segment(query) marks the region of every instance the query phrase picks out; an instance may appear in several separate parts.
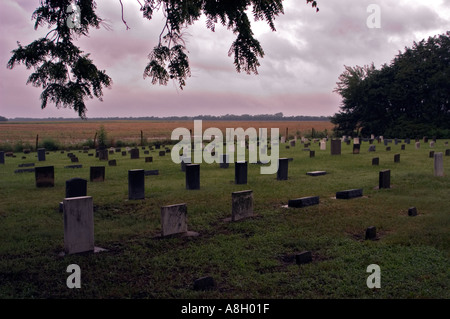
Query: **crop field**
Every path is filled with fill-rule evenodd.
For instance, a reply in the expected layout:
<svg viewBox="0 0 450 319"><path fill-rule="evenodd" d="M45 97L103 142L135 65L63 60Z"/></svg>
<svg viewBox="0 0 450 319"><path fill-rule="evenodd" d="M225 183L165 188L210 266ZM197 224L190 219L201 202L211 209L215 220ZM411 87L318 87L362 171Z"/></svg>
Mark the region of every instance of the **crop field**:
<svg viewBox="0 0 450 319"><path fill-rule="evenodd" d="M89 139L93 140L97 131L102 125L108 133L108 137L113 142L121 141L129 143L134 142L140 145L141 139L141 130L146 141L150 142L156 140L170 139L172 131L176 128L181 127L189 129L193 129L194 124L193 121L175 121L171 122L161 121L77 121L75 122L8 122L0 125L0 145L3 143L9 143L13 144L19 142L28 143L34 146L37 134L40 141L50 139L63 145L69 145L81 143ZM288 128L288 135L305 135L306 132L311 132L312 128L318 131L323 131L327 130L331 134L333 126L330 122L313 121L307 122L292 122L282 121L278 122L270 121L259 122L253 121L203 121L203 126L219 128L223 132L228 128L233 128L242 127L244 130L250 127L259 128L279 128L281 135L285 135Z"/></svg>
<svg viewBox="0 0 450 319"><path fill-rule="evenodd" d="M446 153L449 140L437 140L433 147L421 140L420 150L415 148L414 141L389 144L390 150L375 140L376 152L368 152L370 142L362 142L360 154L353 154L353 144L342 143L341 155L330 155L330 139L323 151L314 140L307 148L298 139L296 145L288 147L289 143L279 143L280 157L289 158L288 180L277 180L277 174L260 174L261 165L248 163L248 184L235 184L235 164L231 162L228 168L220 168L218 163L200 163L200 190L186 190L184 171L171 159L170 152L160 157L159 150L139 147L140 157L132 160L125 149L109 153L109 160L116 159L117 167L95 157L95 151L69 150L79 158L79 163L72 163L66 151L49 151L44 161L38 161L36 152L29 153L15 152L15 157L5 157L5 163L0 165L0 299L30 299L39 298L76 299L295 299L449 299L450 283L449 259L450 255L450 156L443 156L444 176L434 176L434 161L429 151ZM102 252L64 255L64 221L58 205L65 198L65 181L75 177L87 179L87 195L93 197L95 246L106 249ZM140 138L141 128L146 137L169 137L172 127L193 128L193 123L168 123L165 128L158 123L107 123L86 123L31 124L28 137L12 131L16 124L1 125L10 139L33 139L34 134L41 136L86 139L103 124L110 136ZM183 236L161 237L161 206L186 203L188 230L199 234L193 237ZM229 222L232 206L231 193L252 189L254 217ZM145 200L130 200L128 196L128 171L133 169L158 170L158 175L145 176ZM24 163L54 167L54 187L36 187L34 172L14 173ZM74 264L81 268L81 288L72 290L67 284L67 267ZM302 208L287 208L288 200L318 195L319 204ZM368 265L379 265L381 287L368 287ZM195 279L211 276L216 284L211 290L194 290ZM363 189L363 196L351 199L336 199L336 192L350 189ZM105 178L103 182L90 181L90 166L105 166ZM289 134L312 129L299 123L279 123L281 135L288 124ZM381 170L391 170L390 189L378 189ZM311 251L312 259L309 263L296 264L296 256L303 251ZM376 227L376 239L365 240L365 230L372 226ZM204 129L213 126L220 128L230 123L215 122L204 124ZM326 175L313 177L305 174L312 171L326 171ZM258 126L254 123L236 122L237 127ZM418 216L409 216L407 210L416 206ZM318 132L330 127L322 123L312 123L326 126L314 127ZM394 163L394 154L401 154L400 162ZM261 122L261 127L272 127L274 123ZM374 157L379 157L379 165L371 165ZM80 164L82 168L65 168L72 164ZM147 156L152 156L153 162L144 162ZM315 156L311 158L309 150L315 150Z"/></svg>

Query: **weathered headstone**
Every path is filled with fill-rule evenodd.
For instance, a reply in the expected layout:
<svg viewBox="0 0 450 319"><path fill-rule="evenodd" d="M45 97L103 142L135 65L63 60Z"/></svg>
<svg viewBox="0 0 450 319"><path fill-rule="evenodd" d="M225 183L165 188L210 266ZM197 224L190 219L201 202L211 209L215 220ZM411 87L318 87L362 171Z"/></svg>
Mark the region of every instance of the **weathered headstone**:
<svg viewBox="0 0 450 319"><path fill-rule="evenodd" d="M253 216L253 194L252 190L246 190L244 191L232 192L232 216L230 220L235 221L249 217Z"/></svg>
<svg viewBox="0 0 450 319"><path fill-rule="evenodd" d="M130 152L130 158L133 159L139 159L139 149L135 148L133 149L131 149Z"/></svg>
<svg viewBox="0 0 450 319"><path fill-rule="evenodd" d="M434 148L435 147L435 143L436 142L432 141L429 143L430 147L430 148Z"/></svg>
<svg viewBox="0 0 450 319"><path fill-rule="evenodd" d="M35 167L34 171L35 175L36 187L53 187L54 185L54 166L46 166L42 167Z"/></svg>
<svg viewBox="0 0 450 319"><path fill-rule="evenodd" d="M359 154L360 152L360 146L362 146L358 143L359 144L353 144L353 154Z"/></svg>
<svg viewBox="0 0 450 319"><path fill-rule="evenodd" d="M444 176L443 157L443 153L441 152L439 152L434 154L434 175L440 177Z"/></svg>
<svg viewBox="0 0 450 319"><path fill-rule="evenodd" d="M410 207L408 210L408 216L417 216L417 208L415 207Z"/></svg>
<svg viewBox="0 0 450 319"><path fill-rule="evenodd" d="M375 165L379 165L379 158L377 157L375 158L374 159L373 157L372 162L373 167Z"/></svg>
<svg viewBox="0 0 450 319"><path fill-rule="evenodd" d="M145 179L144 170L142 169L134 169L128 171L128 196L129 200L136 200L145 199Z"/></svg>
<svg viewBox="0 0 450 319"><path fill-rule="evenodd" d="M429 158L434 158L435 151L430 151L429 154Z"/></svg>
<svg viewBox="0 0 450 319"><path fill-rule="evenodd" d="M153 162L153 157L145 157L145 162L148 163Z"/></svg>
<svg viewBox="0 0 450 319"><path fill-rule="evenodd" d="M214 281L213 277L209 276L204 276L206 277L202 277L195 280L194 283L193 287L195 291L204 291L211 290L215 289L216 285L215 281Z"/></svg>
<svg viewBox="0 0 450 319"><path fill-rule="evenodd" d="M446 149L445 154L445 156L450 156L450 149Z"/></svg>
<svg viewBox="0 0 450 319"><path fill-rule="evenodd" d="M90 181L93 182L103 182L105 179L105 166L91 166L90 169Z"/></svg>
<svg viewBox="0 0 450 319"><path fill-rule="evenodd" d="M64 249L66 254L71 254L94 251L94 229L93 206L93 200L91 196L65 198L63 202L64 222Z"/></svg>
<svg viewBox="0 0 450 319"><path fill-rule="evenodd" d="M107 149L101 149L103 150L98 150L97 153L100 161L108 161L109 157L108 158L109 154L109 153Z"/></svg>
<svg viewBox="0 0 450 319"><path fill-rule="evenodd" d="M186 189L191 190L195 190L200 189L200 165L198 164L186 164L186 172L185 170L186 177L185 175L186 183Z"/></svg>
<svg viewBox="0 0 450 319"><path fill-rule="evenodd" d="M79 197L86 196L87 196L87 180L80 178L73 178L68 180L67 179L65 186L66 186L65 193L65 198Z"/></svg>
<svg viewBox="0 0 450 319"><path fill-rule="evenodd" d="M159 156L165 156L166 152L164 151L159 151Z"/></svg>
<svg viewBox="0 0 450 319"><path fill-rule="evenodd" d="M351 189L347 190L341 191L336 192L336 198L339 199L350 199L360 197L364 196L363 195L363 189Z"/></svg>
<svg viewBox="0 0 450 319"><path fill-rule="evenodd" d="M391 151L391 147L386 147L386 151Z"/></svg>
<svg viewBox="0 0 450 319"><path fill-rule="evenodd" d="M304 251L300 253L295 255L296 264L300 265L301 264L306 264L312 262L312 253L309 251Z"/></svg>
<svg viewBox="0 0 450 319"><path fill-rule="evenodd" d="M406 144L410 144L410 138L406 138L405 141Z"/></svg>
<svg viewBox="0 0 450 319"><path fill-rule="evenodd" d="M316 151L312 150L310 152L310 158L316 157L315 156L315 152Z"/></svg>
<svg viewBox="0 0 450 319"><path fill-rule="evenodd" d="M370 145L368 151L371 152L375 152L376 150L376 145Z"/></svg>
<svg viewBox="0 0 450 319"><path fill-rule="evenodd" d="M320 150L326 150L326 142L325 141L321 141L320 144Z"/></svg>
<svg viewBox="0 0 450 319"><path fill-rule="evenodd" d="M341 153L341 140L337 139L332 139L331 142L331 155L340 155Z"/></svg>
<svg viewBox="0 0 450 319"><path fill-rule="evenodd" d="M39 148L38 150L37 148L38 161L45 161L46 159L46 152L45 148Z"/></svg>
<svg viewBox="0 0 450 319"><path fill-rule="evenodd" d="M244 161L239 161L235 163L235 184L247 184L247 175L248 163Z"/></svg>
<svg viewBox="0 0 450 319"><path fill-rule="evenodd" d="M291 140L290 142L290 146L293 147L295 147L295 140Z"/></svg>
<svg viewBox="0 0 450 319"><path fill-rule="evenodd" d="M400 161L400 154L395 154L394 157L394 163L399 163Z"/></svg>
<svg viewBox="0 0 450 319"><path fill-rule="evenodd" d="M288 164L289 160L286 158L279 158L278 162L277 179L278 180L287 180L288 178Z"/></svg>
<svg viewBox="0 0 450 319"><path fill-rule="evenodd" d="M71 162L74 163L78 163L79 161L78 157L74 156L72 157L71 158Z"/></svg>
<svg viewBox="0 0 450 319"><path fill-rule="evenodd" d="M108 163L109 166L117 166L117 162L114 158L113 160L109 160Z"/></svg>
<svg viewBox="0 0 450 319"><path fill-rule="evenodd" d="M401 146L401 150L405 150L405 144L402 144Z"/></svg>
<svg viewBox="0 0 450 319"><path fill-rule="evenodd" d="M0 164L5 164L5 153L4 151L0 151Z"/></svg>
<svg viewBox="0 0 450 319"><path fill-rule="evenodd" d="M187 228L187 207L185 203L181 204L165 206L161 207L161 226L162 232L161 234L163 237L166 236L183 233L187 233L188 229Z"/></svg>
<svg viewBox="0 0 450 319"><path fill-rule="evenodd" d="M365 239L368 240L375 240L376 238L376 228L375 226L371 226L367 228L365 234Z"/></svg>
<svg viewBox="0 0 450 319"><path fill-rule="evenodd" d="M229 166L229 155L227 154L223 154L221 158L219 159L220 161L220 168L228 168Z"/></svg>
<svg viewBox="0 0 450 319"><path fill-rule="evenodd" d="M127 152L125 151L123 151L121 152L122 156L126 156L127 154Z"/></svg>
<svg viewBox="0 0 450 319"><path fill-rule="evenodd" d="M288 201L288 207L300 208L319 204L319 196L313 196L311 197L307 197L299 198L291 200Z"/></svg>
<svg viewBox="0 0 450 319"><path fill-rule="evenodd" d="M305 173L310 176L320 176L325 175L328 173L325 171L313 171Z"/></svg>
<svg viewBox="0 0 450 319"><path fill-rule="evenodd" d="M381 189L386 188L386 189L390 188L390 170L383 170L379 172L379 189Z"/></svg>
<svg viewBox="0 0 450 319"><path fill-rule="evenodd" d="M420 142L416 142L415 145L415 149L420 149Z"/></svg>

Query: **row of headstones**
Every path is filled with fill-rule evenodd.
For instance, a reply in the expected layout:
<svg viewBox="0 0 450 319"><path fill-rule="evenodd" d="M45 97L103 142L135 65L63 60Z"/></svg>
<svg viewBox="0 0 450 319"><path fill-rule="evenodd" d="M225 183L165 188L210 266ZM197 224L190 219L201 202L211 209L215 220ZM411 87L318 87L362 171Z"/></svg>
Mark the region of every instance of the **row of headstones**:
<svg viewBox="0 0 450 319"><path fill-rule="evenodd" d="M78 195L83 192L86 193L86 181L81 179L74 179L66 182L66 197L62 203L62 208L64 219L64 250L66 254L71 254L94 251L95 250L94 241L93 198L85 195L73 197L67 197L67 195ZM188 231L187 222L187 204L179 204L164 206L160 209L161 219L161 236L166 237L176 235L198 235L197 233ZM232 210L231 221L236 221L253 216L253 191L251 190L232 192Z"/></svg>

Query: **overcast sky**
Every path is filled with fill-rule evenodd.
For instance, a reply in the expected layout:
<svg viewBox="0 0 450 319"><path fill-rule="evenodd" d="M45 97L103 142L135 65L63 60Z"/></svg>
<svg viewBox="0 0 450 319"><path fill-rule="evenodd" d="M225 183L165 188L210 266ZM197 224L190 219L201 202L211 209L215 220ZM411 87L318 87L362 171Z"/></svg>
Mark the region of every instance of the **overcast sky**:
<svg viewBox="0 0 450 319"><path fill-rule="evenodd" d="M275 23L277 31L273 32L263 23L254 23L254 31L265 52L265 57L260 60L259 76L236 72L232 58L227 55L230 46L234 39L232 32L218 25L214 33L207 29L203 19L187 29L187 45L192 74L183 91L171 82L166 86L152 85L150 79L143 79L143 71L148 61L147 56L156 44L162 27L162 16L156 16L150 21L143 19L136 0L123 0L125 19L131 29L127 30L121 19L121 10L119 0L97 0L97 14L108 22L113 29L92 29L88 38L79 39L76 44L86 53L90 53L95 64L113 78L112 88L104 90L103 103L96 99L87 101L87 118L104 117L172 116L240 114L273 114L281 111L284 115L332 115L339 110L340 96L333 92L339 76L344 71L344 66L367 65L373 62L376 67L389 62L406 46L411 47L414 42L450 30L450 0L444 0L366 0L317 0L320 10L317 14L304 0L284 0L285 14L278 17ZM20 65L11 70L5 68L13 49L17 48L16 42L26 45L49 32L46 28L35 31L31 17L33 11L39 4L39 0L2 0L0 15L0 116L44 118L49 117L76 117L77 113L70 109L57 109L50 102L45 110L41 110L39 97L41 90L25 84L31 71ZM367 11L369 4L376 4L380 7L381 28L368 28L367 21L372 12Z"/></svg>

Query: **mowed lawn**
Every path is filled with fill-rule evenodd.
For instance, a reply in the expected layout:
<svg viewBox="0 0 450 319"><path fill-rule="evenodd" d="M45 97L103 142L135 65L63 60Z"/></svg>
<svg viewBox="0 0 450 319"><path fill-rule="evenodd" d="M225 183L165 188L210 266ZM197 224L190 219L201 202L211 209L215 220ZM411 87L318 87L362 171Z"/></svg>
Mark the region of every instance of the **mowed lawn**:
<svg viewBox="0 0 450 319"><path fill-rule="evenodd" d="M249 164L247 185L234 185L234 163L228 169L220 169L218 164L200 164L200 190L185 190L185 176L178 164L173 163L169 154L160 157L157 149L148 155L140 148L140 159L133 159L118 152L108 157L117 160L117 167L73 149L83 167L78 169L63 168L71 163L66 152L49 152L45 162L38 162L35 152L28 154L17 153L15 158L7 157L0 168L0 298L259 298L294 299L317 298L449 298L450 207L448 202L450 191L450 156L444 156L445 177L436 177L433 173L433 159L429 157L429 151L446 152L445 140L438 140L434 148L421 141L421 149L415 149L413 140L403 151L399 145L389 144L391 151L375 142L376 152L368 153L369 143L363 141L360 154L352 154L352 145L342 144L342 155L330 156L330 140L325 151L320 151L318 143L311 143L310 149L316 151L313 159L300 142L288 149L285 144L280 144L280 156L294 159L289 164L289 180L279 182L274 175L262 175L258 164ZM108 249L104 252L61 256L64 246L63 216L57 209L65 194L65 181L74 177L88 179L87 193L94 201L95 246ZM160 206L186 203L188 210L188 230L200 233L197 237L161 238ZM237 222L224 221L231 215L231 192L252 189L255 217ZM128 200L127 174L130 169L159 169L159 175L145 177L145 200ZM13 173L21 163L34 163L38 166L52 165L55 169L55 187L37 189L33 173ZM319 205L296 209L284 207L288 200L306 196L320 196ZM367 266L377 264L381 271L381 289L367 288ZM77 264L81 270L81 289L69 289L66 284L70 264ZM216 289L209 291L193 290L194 279L211 275L216 283ZM336 191L362 187L364 197L347 200L335 199ZM89 182L89 166L106 166L105 182ZM391 189L377 189L379 170L391 169ZM296 265L295 255L304 251L312 251L312 263ZM365 229L371 226L377 227L377 240L364 240ZM328 174L316 177L308 176L307 171L325 170ZM417 206L418 216L408 217L408 207ZM380 157L380 166L372 166L372 157ZM401 154L400 163L394 163L394 154ZM152 156L153 163L145 163L144 156Z"/></svg>

